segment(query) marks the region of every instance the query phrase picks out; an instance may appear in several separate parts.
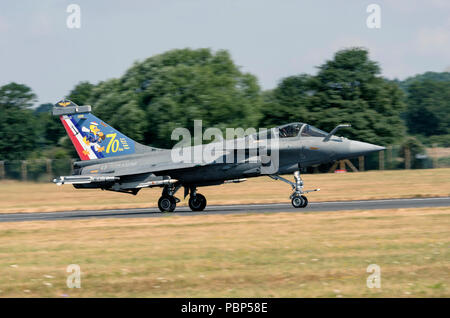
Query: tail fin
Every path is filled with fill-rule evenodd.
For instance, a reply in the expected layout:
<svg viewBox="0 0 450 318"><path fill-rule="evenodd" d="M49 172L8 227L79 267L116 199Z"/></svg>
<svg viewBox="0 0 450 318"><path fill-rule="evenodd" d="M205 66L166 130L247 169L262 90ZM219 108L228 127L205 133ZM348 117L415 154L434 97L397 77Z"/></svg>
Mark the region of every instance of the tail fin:
<svg viewBox="0 0 450 318"><path fill-rule="evenodd" d="M91 112L91 106L79 106L68 100L63 100L55 104L53 111L53 115L58 115L78 154L81 160L88 160L106 158L133 154L140 150L142 151L146 146L141 145L110 126L95 116Z"/></svg>

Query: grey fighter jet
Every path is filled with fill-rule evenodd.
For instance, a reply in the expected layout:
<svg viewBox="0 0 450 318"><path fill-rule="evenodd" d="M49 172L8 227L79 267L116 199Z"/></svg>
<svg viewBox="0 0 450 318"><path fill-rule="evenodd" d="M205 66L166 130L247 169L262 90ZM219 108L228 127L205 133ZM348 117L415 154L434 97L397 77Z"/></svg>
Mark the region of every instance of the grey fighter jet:
<svg viewBox="0 0 450 318"><path fill-rule="evenodd" d="M359 156L386 149L384 147L335 136L337 129L350 125L339 125L329 133L323 131L305 123L292 123L230 140L219 140L206 145L213 150L206 159L196 160L195 153L203 154L204 144L171 149L161 149L142 145L113 128L91 113L91 105L79 106L68 100L63 100L55 104L52 114L59 117L81 160L74 163L74 173L70 176L62 176L52 181L58 185L71 184L76 188L96 188L136 195L140 189L150 187L162 187L162 194L158 202L159 209L163 212L173 212L180 200L174 196L179 189L184 188L184 199L189 195L189 207L194 211L201 211L205 209L207 201L203 195L197 192L198 187L241 182L252 177L266 176L286 182L292 186L293 192L290 198L294 208L305 208L308 203L305 193L318 190L304 190L300 174L301 168ZM279 175L293 173L295 181L291 181ZM186 160L177 159L177 153L187 153Z"/></svg>

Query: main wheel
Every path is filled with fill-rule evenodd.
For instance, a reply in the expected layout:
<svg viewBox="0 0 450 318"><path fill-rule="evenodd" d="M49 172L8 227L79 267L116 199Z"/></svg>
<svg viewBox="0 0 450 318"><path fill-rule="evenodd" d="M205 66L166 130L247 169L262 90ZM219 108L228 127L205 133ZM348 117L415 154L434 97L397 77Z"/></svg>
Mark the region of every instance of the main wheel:
<svg viewBox="0 0 450 318"><path fill-rule="evenodd" d="M190 209L193 211L202 211L205 209L207 202L206 198L201 194L198 193L194 196L190 196L189 201L188 201Z"/></svg>
<svg viewBox="0 0 450 318"><path fill-rule="evenodd" d="M308 204L308 200L306 196L302 195L301 198L302 198L304 202L302 206L301 207L301 208L305 208Z"/></svg>
<svg viewBox="0 0 450 318"><path fill-rule="evenodd" d="M162 195L158 201L158 208L159 208L161 212L172 212L175 210L176 206L176 201L174 197L172 196Z"/></svg>
<svg viewBox="0 0 450 318"><path fill-rule="evenodd" d="M303 198L304 196L295 195L292 199L291 201L294 208L302 208L305 206L303 206L305 202Z"/></svg>

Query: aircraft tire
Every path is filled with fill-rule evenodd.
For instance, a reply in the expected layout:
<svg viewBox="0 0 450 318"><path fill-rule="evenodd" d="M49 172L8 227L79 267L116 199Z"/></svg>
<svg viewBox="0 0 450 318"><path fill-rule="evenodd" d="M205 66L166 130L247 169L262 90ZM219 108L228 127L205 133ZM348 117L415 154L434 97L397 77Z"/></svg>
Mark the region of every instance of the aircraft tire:
<svg viewBox="0 0 450 318"><path fill-rule="evenodd" d="M301 208L305 208L308 204L308 200L306 196L302 195L301 197L302 197L304 203L303 204L301 207Z"/></svg>
<svg viewBox="0 0 450 318"><path fill-rule="evenodd" d="M175 210L176 206L176 201L174 197L173 196L169 196L165 195L167 196L161 196L159 200L158 201L158 207L161 212L172 212Z"/></svg>
<svg viewBox="0 0 450 318"><path fill-rule="evenodd" d="M302 208L305 206L303 206L305 202L303 199L303 197L298 195L294 195L296 196L293 196L291 202L294 208Z"/></svg>
<svg viewBox="0 0 450 318"><path fill-rule="evenodd" d="M194 196L190 196L189 201L188 201L190 209L193 211L202 211L205 209L207 202L206 198L201 194L198 193Z"/></svg>

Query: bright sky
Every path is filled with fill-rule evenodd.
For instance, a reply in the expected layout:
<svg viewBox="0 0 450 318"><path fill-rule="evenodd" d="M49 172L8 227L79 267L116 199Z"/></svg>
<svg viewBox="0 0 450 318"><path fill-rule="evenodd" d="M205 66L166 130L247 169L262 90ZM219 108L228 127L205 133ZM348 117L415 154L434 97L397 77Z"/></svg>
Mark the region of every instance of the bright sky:
<svg viewBox="0 0 450 318"><path fill-rule="evenodd" d="M78 82L87 80L93 83L122 75L133 62L175 48L199 48L226 49L230 51L235 62L245 71L256 75L264 89L274 88L282 77L302 73L315 73L318 65L331 58L336 50L352 46L364 46L370 50L371 58L379 62L385 77L402 79L426 71L442 72L450 67L450 0L336 1L328 0L163 0L141 1L35 0L18 0L0 2L0 86L13 81L30 86L39 97L39 103L55 102L68 93ZM65 11L70 3L78 4L81 9L81 29L69 29L65 23L69 14ZM366 12L367 6L373 3L381 7L381 29L367 28L366 20L370 13Z"/></svg>

